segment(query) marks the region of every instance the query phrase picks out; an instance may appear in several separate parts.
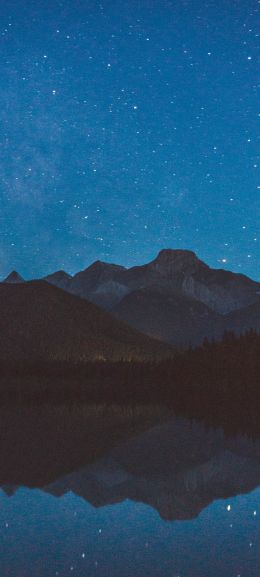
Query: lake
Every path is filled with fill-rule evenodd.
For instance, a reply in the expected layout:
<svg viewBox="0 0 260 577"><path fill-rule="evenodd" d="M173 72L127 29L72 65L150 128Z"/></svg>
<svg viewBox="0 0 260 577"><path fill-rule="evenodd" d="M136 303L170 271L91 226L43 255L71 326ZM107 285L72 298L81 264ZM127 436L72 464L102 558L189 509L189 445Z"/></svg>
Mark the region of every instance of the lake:
<svg viewBox="0 0 260 577"><path fill-rule="evenodd" d="M81 407L77 408L5 409L0 411L0 461L1 479L0 502L0 524L1 538L0 577L68 577L208 577L260 577L260 439L252 439L243 434L226 436L221 428L207 427L202 423L171 415L156 408L129 410Z"/></svg>

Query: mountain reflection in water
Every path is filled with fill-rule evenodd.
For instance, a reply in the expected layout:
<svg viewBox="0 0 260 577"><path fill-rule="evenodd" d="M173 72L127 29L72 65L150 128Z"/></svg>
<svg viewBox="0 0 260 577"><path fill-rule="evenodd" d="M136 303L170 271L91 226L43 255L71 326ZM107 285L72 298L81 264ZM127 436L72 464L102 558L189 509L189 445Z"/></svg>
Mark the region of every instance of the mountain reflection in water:
<svg viewBox="0 0 260 577"><path fill-rule="evenodd" d="M13 576L28 577L59 575L114 577L174 577L260 577L260 528L258 518L260 512L260 440L240 435L226 437L221 429L206 428L203 424L150 411L122 415L115 410L107 416L105 412L77 410L64 419L58 409L53 409L52 417L45 412L38 415L28 409L22 414L9 414L8 427L3 414L1 421L0 461L1 471L0 522L3 546L0 559L1 577Z"/></svg>

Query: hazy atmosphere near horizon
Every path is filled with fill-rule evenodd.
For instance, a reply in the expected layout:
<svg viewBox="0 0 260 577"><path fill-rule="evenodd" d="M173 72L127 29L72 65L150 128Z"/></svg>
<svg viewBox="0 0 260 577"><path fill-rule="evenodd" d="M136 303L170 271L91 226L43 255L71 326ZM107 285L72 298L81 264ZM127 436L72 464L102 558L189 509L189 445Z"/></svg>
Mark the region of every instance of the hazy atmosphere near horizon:
<svg viewBox="0 0 260 577"><path fill-rule="evenodd" d="M61 268L73 274L98 259L130 266L150 261L162 247L190 249L211 266L244 273L259 280L259 195L257 143L257 1L250 0L246 2L217 0L181 0L81 1L10 0L1 4L1 73L0 226L0 274L2 278L15 268L26 278L42 276Z"/></svg>

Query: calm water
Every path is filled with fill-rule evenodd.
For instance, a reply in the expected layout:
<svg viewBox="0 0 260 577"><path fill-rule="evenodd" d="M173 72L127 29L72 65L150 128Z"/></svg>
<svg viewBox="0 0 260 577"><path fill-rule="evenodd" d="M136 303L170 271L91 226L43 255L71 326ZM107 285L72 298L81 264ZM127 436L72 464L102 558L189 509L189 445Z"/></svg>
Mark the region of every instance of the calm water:
<svg viewBox="0 0 260 577"><path fill-rule="evenodd" d="M40 424L32 439L27 415L8 416L1 429L1 449L7 473L2 472L0 498L0 528L1 534L0 577L50 577L54 576L103 577L260 577L260 467L260 440L253 441L242 436L226 438L221 430L206 429L203 425L176 418L155 424L147 430L135 434L129 422L124 440L117 443L110 440L93 459L93 442L101 447L102 431L98 425L93 438L93 415L91 424L92 436L89 427L90 417L83 414L71 417L69 425L59 423L55 414L58 439L51 444L46 427L46 420L33 416L32 423L35 430L35 418ZM75 459L69 439L75 443L74 448L80 466L75 470ZM17 454L9 445L22 438ZM48 443L42 444L43 427ZM86 436L83 443L82 430L85 426ZM119 426L118 415L113 424ZM14 424L19 431L14 434Z"/></svg>

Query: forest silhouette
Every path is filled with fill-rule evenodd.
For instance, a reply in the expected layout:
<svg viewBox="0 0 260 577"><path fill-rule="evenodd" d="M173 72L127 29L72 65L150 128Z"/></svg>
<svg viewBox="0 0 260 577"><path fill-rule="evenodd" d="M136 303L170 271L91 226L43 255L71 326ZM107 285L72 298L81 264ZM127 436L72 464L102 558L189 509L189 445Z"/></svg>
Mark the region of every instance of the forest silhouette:
<svg viewBox="0 0 260 577"><path fill-rule="evenodd" d="M116 362L101 361L78 363L56 361L46 362L41 360L32 362L18 361L0 361L0 393L1 405L37 405L48 404L52 405L92 403L127 405L132 406L150 404L170 407L175 412L194 418L203 418L211 423L233 428L259 430L260 398L260 335L252 330L239 337L230 332L226 332L221 342L212 342L205 338L202 346L182 351L176 351L167 359L141 362L121 360Z"/></svg>

